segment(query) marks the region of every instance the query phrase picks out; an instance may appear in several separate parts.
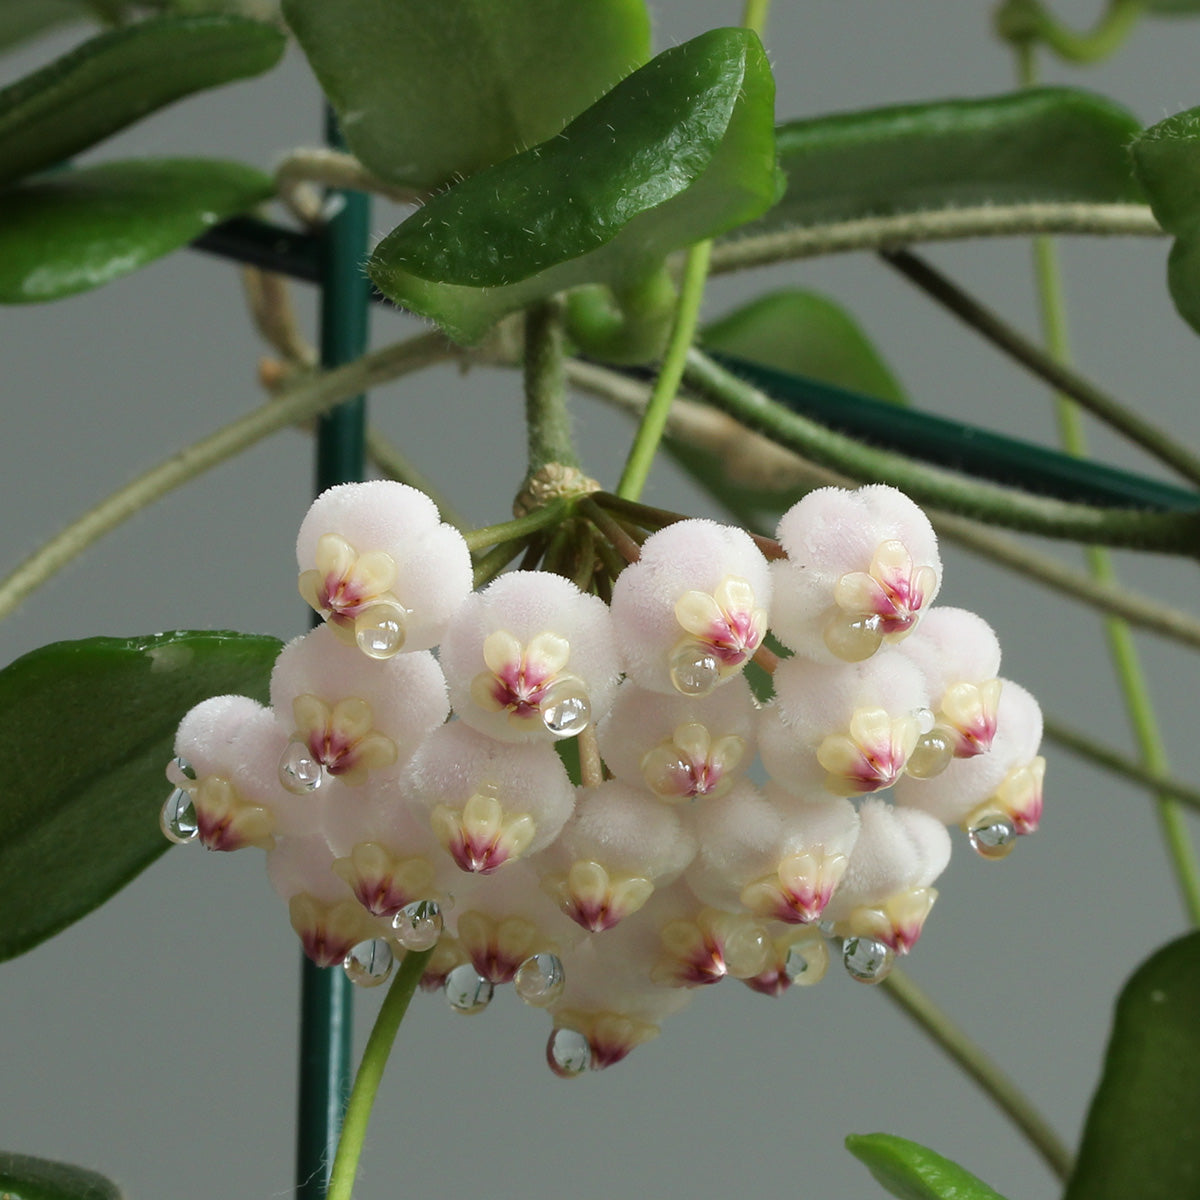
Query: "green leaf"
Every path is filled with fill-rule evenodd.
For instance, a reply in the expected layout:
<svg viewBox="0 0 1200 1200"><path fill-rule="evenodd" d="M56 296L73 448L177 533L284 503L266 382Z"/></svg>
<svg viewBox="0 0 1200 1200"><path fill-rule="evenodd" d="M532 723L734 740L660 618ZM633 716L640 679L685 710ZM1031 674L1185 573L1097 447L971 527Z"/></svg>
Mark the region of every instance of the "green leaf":
<svg viewBox="0 0 1200 1200"><path fill-rule="evenodd" d="M557 133L563 125L650 55L650 26L644 0L456 0L336 0L285 0L284 13L337 112L349 147L376 174L395 183L428 190L499 161Z"/></svg>
<svg viewBox="0 0 1200 1200"><path fill-rule="evenodd" d="M1159 15L1184 15L1200 12L1200 0L1143 0L1147 13Z"/></svg>
<svg viewBox="0 0 1200 1200"><path fill-rule="evenodd" d="M706 350L721 352L896 403L907 403L903 389L856 321L843 307L823 295L794 287L764 295L705 327L700 340Z"/></svg>
<svg viewBox="0 0 1200 1200"><path fill-rule="evenodd" d="M496 319L541 297L584 283L604 282L621 290L650 277L672 251L727 230L763 212L778 194L772 119L774 88L770 68L756 35L744 29L717 29L663 53L615 87L553 139L483 171L430 201L381 242L367 271L388 296L438 323L459 341L476 341Z"/></svg>
<svg viewBox="0 0 1200 1200"><path fill-rule="evenodd" d="M0 191L0 303L13 304L47 301L102 285L184 245L215 224L269 198L275 190L271 179L261 172L237 163L194 159L133 160L53 173Z"/></svg>
<svg viewBox="0 0 1200 1200"><path fill-rule="evenodd" d="M84 0L8 0L0 6L0 51L5 51L18 44L64 24L84 20L93 15Z"/></svg>
<svg viewBox="0 0 1200 1200"><path fill-rule="evenodd" d="M999 1194L962 1167L916 1142L889 1134L876 1133L867 1135L851 1135L846 1138L847 1149L868 1167L877 1182L892 1195L903 1200L1004 1200Z"/></svg>
<svg viewBox="0 0 1200 1200"><path fill-rule="evenodd" d="M116 1185L98 1173L71 1165L0 1150L0 1196L5 1200L121 1200L121 1194Z"/></svg>
<svg viewBox="0 0 1200 1200"><path fill-rule="evenodd" d="M1164 229L1175 237L1168 259L1168 288L1179 314L1200 333L1200 199L1196 190L1200 183L1200 108L1194 108L1177 114L1145 130L1132 144L1131 149L1136 173L1149 199L1153 213Z"/></svg>
<svg viewBox="0 0 1200 1200"><path fill-rule="evenodd" d="M1100 1083L1087 1116L1077 1161L1063 1200L1194 1200L1200 1192L1200 933L1190 933L1159 949L1130 977L1117 1000L1114 1022Z"/></svg>
<svg viewBox="0 0 1200 1200"><path fill-rule="evenodd" d="M240 692L265 701L270 670L281 643L269 637L213 632L175 632L137 639L98 638L52 644L29 653L0 672L0 719L6 731L7 752L0 802L0 961L21 954L99 906L169 847L159 828L159 812L169 790L163 771L172 757L174 732L182 716L199 701L214 695Z"/></svg>
<svg viewBox="0 0 1200 1200"><path fill-rule="evenodd" d="M1102 97L1067 88L1038 88L984 99L954 100L890 107L789 122L778 129L779 158L789 180L784 198L764 219L740 233L761 233L793 226L956 207L1041 201L1133 202L1141 198L1125 149L1141 125L1127 110Z"/></svg>
<svg viewBox="0 0 1200 1200"><path fill-rule="evenodd" d="M9 182L66 159L154 111L196 91L264 72L278 61L287 42L282 32L269 25L234 16L157 17L98 35L52 63L0 91L0 183Z"/></svg>

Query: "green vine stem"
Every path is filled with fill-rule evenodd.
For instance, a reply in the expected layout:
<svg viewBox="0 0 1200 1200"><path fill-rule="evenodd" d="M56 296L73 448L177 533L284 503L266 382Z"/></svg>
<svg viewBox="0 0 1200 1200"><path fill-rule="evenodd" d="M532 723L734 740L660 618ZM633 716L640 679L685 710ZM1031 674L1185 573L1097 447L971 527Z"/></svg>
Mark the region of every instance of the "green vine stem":
<svg viewBox="0 0 1200 1200"><path fill-rule="evenodd" d="M1124 587L1099 582L1049 556L1030 550L1017 540L971 520L942 510L930 509L930 516L939 535L1053 590L1096 609L1121 616L1131 624L1200 650L1200 622L1189 614ZM729 480L770 486L782 496L803 488L854 485L849 477L810 462L742 425L724 413L680 397L673 407L666 434L683 442L721 455ZM571 385L626 411L641 414L650 395L647 385L596 365L568 360L566 368ZM602 504L613 504L607 494L598 494Z"/></svg>
<svg viewBox="0 0 1200 1200"><path fill-rule="evenodd" d="M698 350L688 352L685 379L705 400L783 446L811 460L865 482L887 482L908 493L917 502L1014 529L1056 538L1165 552L1200 557L1200 511L1162 513L1131 509L1101 508L1056 500L986 483L923 464L899 454L867 446L798 415L725 370Z"/></svg>
<svg viewBox="0 0 1200 1200"><path fill-rule="evenodd" d="M687 257L675 320L664 358L616 490L618 496L635 500L641 495L665 428L671 406L683 375L687 355L694 339L712 248L711 241L704 241L692 247Z"/></svg>
<svg viewBox="0 0 1200 1200"><path fill-rule="evenodd" d="M993 1060L921 989L904 973L895 969L880 986L880 990L926 1033L993 1101L1021 1132L1058 1179L1063 1180L1069 1175L1072 1165L1072 1156L1046 1120Z"/></svg>
<svg viewBox="0 0 1200 1200"><path fill-rule="evenodd" d="M528 447L528 480L544 467L553 464L578 468L579 460L573 444L563 368L564 346L562 301L554 298L532 305L525 313L524 359L523 365Z"/></svg>
<svg viewBox="0 0 1200 1200"><path fill-rule="evenodd" d="M431 954L432 950L406 953L390 986L371 1032L359 1066L345 1112L341 1136L333 1165L327 1200L350 1200L363 1144L373 1105L387 1061L401 1023Z"/></svg>
<svg viewBox="0 0 1200 1200"><path fill-rule="evenodd" d="M1152 424L1071 369L1052 349L1048 352L1022 335L924 260L909 251L882 252L881 257L907 279L990 342L1041 379L1194 483L1200 484L1200 458L1181 444L1178 438ZM1045 245L1045 239L1038 238L1034 253L1045 254L1036 247Z"/></svg>
<svg viewBox="0 0 1200 1200"><path fill-rule="evenodd" d="M713 274L853 251L879 251L917 243L995 237L1025 236L1046 233L1085 235L1161 237L1165 234L1147 206L1136 204L1101 204L1070 202L1035 202L1009 205L985 205L830 222L723 240L714 247L711 264Z"/></svg>
<svg viewBox="0 0 1200 1200"><path fill-rule="evenodd" d="M1144 13L1147 0L1110 0L1104 11L1091 29L1080 32L1066 27L1038 0L1006 0L995 12L994 23L997 34L1019 50L1032 50L1034 43L1041 43L1063 60L1081 64L1095 63L1109 56L1122 46Z"/></svg>
<svg viewBox="0 0 1200 1200"><path fill-rule="evenodd" d="M1170 797L1195 810L1200 812L1200 789L1177 778L1151 770L1141 763L1111 750L1103 744L1046 716L1044 723L1044 735L1047 740L1088 761L1147 789Z"/></svg>
<svg viewBox="0 0 1200 1200"><path fill-rule="evenodd" d="M480 589L501 573L508 565L528 544L524 539L516 539L511 541L502 542L474 561L473 570L473 585L475 589ZM522 569L526 569L522 563Z"/></svg>
<svg viewBox="0 0 1200 1200"><path fill-rule="evenodd" d="M530 535L559 524L570 513L570 503L565 500L557 500L513 520L469 531L464 535L469 549L473 552L504 542L527 539Z"/></svg>
<svg viewBox="0 0 1200 1200"><path fill-rule="evenodd" d="M353 155L338 150L325 148L298 148L287 154L275 167L275 181L280 200L305 224L313 225L320 222L324 201L318 186L373 193L401 204L419 203L424 194L414 189L394 186L374 175Z"/></svg>
<svg viewBox="0 0 1200 1200"><path fill-rule="evenodd" d="M346 399L403 375L458 356L460 352L439 333L430 332L370 353L351 363L302 379L259 407L198 442L178 452L113 493L45 543L0 583L0 619L8 615L30 594L85 549L159 498L280 430L315 417Z"/></svg>
<svg viewBox="0 0 1200 1200"><path fill-rule="evenodd" d="M1148 682L1128 625L1118 617L1107 616L1104 624L1111 657L1143 765L1152 773L1162 776L1169 775L1169 762ZM1065 366L1069 358L1065 297L1057 252L1052 238L1038 237L1033 244L1034 264L1043 330L1049 359ZM1200 925L1200 869L1180 804L1173 798L1161 792L1156 799L1156 809L1166 849L1187 916L1193 925ZM1067 452L1082 459L1087 453L1086 438L1078 405L1071 401L1082 399L1076 392L1061 389L1054 395L1061 442ZM1110 556L1102 547L1090 546L1085 549L1091 576L1103 584L1114 584L1117 576ZM1037 60L1030 47L1017 58L1021 85L1030 86L1036 82ZM1120 6L1118 0L1109 9Z"/></svg>

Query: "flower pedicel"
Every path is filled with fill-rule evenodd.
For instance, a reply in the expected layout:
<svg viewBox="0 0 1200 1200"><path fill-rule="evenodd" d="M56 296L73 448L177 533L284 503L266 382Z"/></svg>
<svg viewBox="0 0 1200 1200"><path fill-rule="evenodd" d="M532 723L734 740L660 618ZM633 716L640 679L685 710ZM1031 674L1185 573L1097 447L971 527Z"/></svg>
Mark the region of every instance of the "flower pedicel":
<svg viewBox="0 0 1200 1200"><path fill-rule="evenodd" d="M1000 858L1039 823L1042 803L1041 713L1030 694L1000 679L996 636L974 613L933 607L942 569L930 523L909 499L889 487L815 490L784 515L777 530L783 556L771 564L745 532L704 520L679 520L646 538L639 559L611 580L611 607L558 574L513 571L474 594L467 544L419 491L391 482L335 487L314 502L298 536L299 588L326 625L283 649L272 679L270 709L242 697L217 697L198 706L180 724L162 827L169 838L222 850L259 845L308 956L368 986L385 980L397 955L435 947L423 979L461 1013L479 1012L503 984L551 1017L547 1062L565 1077L618 1062L704 987L730 977L767 996L822 978L833 947L852 978L876 983L919 939L951 851L947 825L959 825L982 858ZM576 788L555 748L593 727L608 779ZM743 674L755 657L774 674L772 699L758 704ZM764 650L769 629L787 651L781 660ZM756 760L771 782L754 783Z"/></svg>

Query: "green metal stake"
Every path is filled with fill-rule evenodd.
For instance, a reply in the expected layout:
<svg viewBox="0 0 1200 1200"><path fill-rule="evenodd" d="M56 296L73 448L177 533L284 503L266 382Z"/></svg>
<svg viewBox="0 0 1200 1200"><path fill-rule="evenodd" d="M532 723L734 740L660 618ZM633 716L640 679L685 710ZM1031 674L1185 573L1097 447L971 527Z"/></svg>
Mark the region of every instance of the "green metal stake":
<svg viewBox="0 0 1200 1200"><path fill-rule="evenodd" d="M343 1113L351 1082L352 986L343 972L335 968L319 968L306 958L302 960L300 1046L296 1175L298 1200L324 1200L340 1133ZM333 367L355 359L367 349L369 288L362 266L366 251L369 219L369 199L362 193L334 192L329 199L342 207L329 219L321 237L321 296L320 325L322 366ZM317 427L316 492L337 484L361 480L365 467L365 396L354 397L320 419ZM333 113L326 110L326 141L337 149L343 147Z"/></svg>

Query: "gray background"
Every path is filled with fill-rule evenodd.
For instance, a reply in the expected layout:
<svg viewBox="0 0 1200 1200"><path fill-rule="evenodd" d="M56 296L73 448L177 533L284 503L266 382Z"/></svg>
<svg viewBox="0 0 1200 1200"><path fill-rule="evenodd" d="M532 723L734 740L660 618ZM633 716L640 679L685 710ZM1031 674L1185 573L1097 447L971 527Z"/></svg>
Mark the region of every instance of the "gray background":
<svg viewBox="0 0 1200 1200"><path fill-rule="evenodd" d="M387 1074L366 1149L359 1196L577 1198L646 1195L870 1196L877 1188L840 1146L846 1132L883 1129L925 1141L971 1168L1008 1196L1042 1200L1058 1189L1019 1137L881 996L834 973L820 986L770 1002L732 984L710 990L623 1065L569 1084L552 1079L541 1060L547 1022L505 993L477 1019L456 1018L431 996L416 1003ZM226 856L174 850L101 911L0 971L0 1145L91 1166L118 1179L133 1198L280 1197L291 1189L298 946L254 852ZM910 972L1001 1060L1073 1144L1097 1073L1115 990L1134 964L1184 927L1147 799L1051 749L1045 830L1000 866L976 861L961 844ZM6 310L0 320L5 419L0 448L0 567L8 569L71 518L144 469L257 404L256 355L232 268L199 254L181 253L108 288L54 305ZM293 635L306 621L295 594L292 540L310 490L309 443L288 431L168 498L106 539L39 592L0 631L3 661L52 639L211 626ZM988 34L989 5L958 0L776 0L768 36L783 117L907 100L998 92L1011 86L1012 65ZM1055 436L1045 394L869 257L856 256L713 282L705 311L716 316L757 286L802 283L825 289L851 304L921 406L1048 442ZM1198 343L1172 310L1162 283L1166 244L1079 242L1064 249L1076 355L1084 370L1191 439ZM442 370L377 393L375 418L479 525L503 519L522 470L519 381L503 373ZM1125 749L1130 743L1094 616L949 549L943 600L977 609L999 629L1007 674L1034 689L1047 709ZM269 77L188 102L137 126L95 157L208 151L263 164L319 135L319 97L299 55ZM1051 66L1047 76L1109 92L1149 123L1200 101L1200 22L1147 20L1114 61L1085 73ZM931 257L1030 329L1028 248L1015 241L938 249ZM1168 643L1141 638L1178 773L1195 775L1193 664ZM591 472L613 485L629 438L629 425L581 398L577 432ZM666 0L654 5L659 48L738 18L736 1ZM1194 567L1122 555L1124 578L1187 607ZM700 513L706 504L663 465L651 479L648 501ZM72 41L62 36L0 66L10 77ZM1155 468L1096 432L1096 454L1142 470ZM1061 1L1065 18L1090 21L1100 4ZM360 1045L380 997L357 997ZM397 316L376 320L378 344L406 332Z"/></svg>

